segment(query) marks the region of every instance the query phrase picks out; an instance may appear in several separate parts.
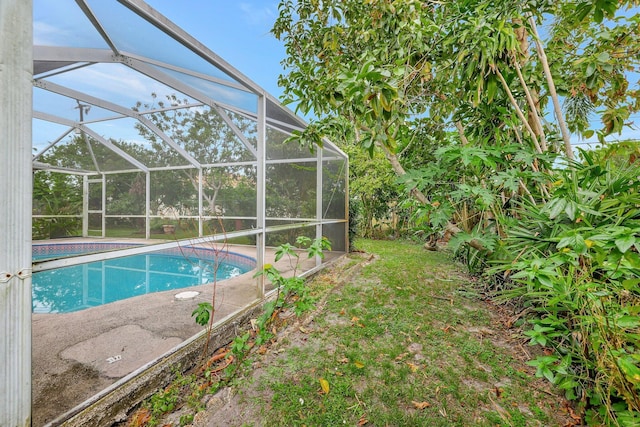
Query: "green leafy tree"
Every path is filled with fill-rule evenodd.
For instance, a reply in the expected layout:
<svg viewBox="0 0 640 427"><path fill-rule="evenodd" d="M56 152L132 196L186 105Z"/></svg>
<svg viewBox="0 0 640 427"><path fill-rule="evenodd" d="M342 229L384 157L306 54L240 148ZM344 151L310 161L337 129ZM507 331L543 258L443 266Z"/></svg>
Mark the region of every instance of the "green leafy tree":
<svg viewBox="0 0 640 427"><path fill-rule="evenodd" d="M140 103L133 108L138 111L153 111L147 115L155 126L195 160L206 167L202 169L202 173L196 168L181 169L180 173L191 185L193 191L185 193L197 193L201 184L203 189L203 198L206 204L206 212L211 215L220 213L221 209L216 203L221 188L232 185L240 178L237 174L248 176L256 173L249 167L243 168L241 172L234 173L214 165L221 162L246 161L254 159L251 152L239 137L235 130L244 135L247 143L255 145L255 123L233 113L204 106L190 106L189 100L179 98L175 95L169 95L166 100L159 99L154 95L155 105ZM188 161L174 148L161 139L159 135L141 123L137 123L136 128L142 137L149 142L153 156L149 158L149 166L188 166ZM184 188L175 189L175 182L182 180L164 176L159 179L165 183L161 191L156 185L156 193L163 204L169 206L186 204Z"/></svg>
<svg viewBox="0 0 640 427"><path fill-rule="evenodd" d="M288 55L283 63L289 72L280 79L288 102L295 102L299 112L314 113L318 119L299 137L307 143L319 143L322 135L355 136L356 143L370 152L380 149L398 176L405 176L407 166L422 167L397 155L416 138L417 121L427 116L434 124L433 136L448 124L458 132L457 144L487 147L518 144L527 156L558 152L573 158L565 117L560 107L560 96L580 92L579 77L584 65L567 59L557 52L559 28L568 23L586 38L600 33L603 26L620 25L617 31L637 35L636 17L625 19L623 12L636 2L553 2L473 1L439 2L370 0L364 1L296 2L289 0L280 3L280 15L272 32L286 44ZM636 93L602 89L590 94L594 106L617 105L616 111L637 111ZM499 195L501 200L530 195L544 202L546 182L522 180L519 191ZM624 67L598 67L602 79L619 69L638 70L636 57L623 58ZM543 41L538 30L543 15L552 17L551 37ZM579 111L568 101L571 128L578 131ZM429 204L429 198L415 186L409 194L423 205ZM598 52L615 47L615 40L599 37ZM571 10L586 11L580 20L569 21ZM538 161L526 166L530 173L543 172ZM627 52L633 52L637 37L630 36ZM574 46L576 53L584 53L582 43ZM620 131L621 127L605 126L605 131ZM611 112L599 111L606 123ZM468 243L480 249L482 245L472 239ZM570 81L564 78L570 72L575 78ZM629 74L616 74L617 78L628 78ZM418 143L429 144L430 140L422 138ZM449 231L459 231L448 223Z"/></svg>
<svg viewBox="0 0 640 427"><path fill-rule="evenodd" d="M638 110L639 4L636 0L514 1L463 0L459 1L378 0L304 1L283 0L273 32L287 47L286 74L280 78L287 102L295 103L298 111L316 116L307 130L296 135L303 144L320 144L322 135L340 136L372 154L381 153L403 185L416 224L455 235L451 241L482 269L487 258L504 266L502 279L526 285L518 288L539 315L529 335L533 343L553 346L554 353L536 361L539 374L588 402L584 414L594 424L637 425L637 361L636 322L629 317L637 312L637 282L634 278L637 260L637 222L634 180L606 175L613 163L601 163L585 155L585 165L575 161L570 132L587 138L596 132L600 138L620 132ZM598 235L583 236L597 222ZM427 127L419 126L425 119L431 122ZM555 170L560 159L564 169ZM576 340L572 348L566 337ZM591 128L599 119L601 128Z"/></svg>
<svg viewBox="0 0 640 427"><path fill-rule="evenodd" d="M37 215L80 215L82 207L82 180L75 176L45 171L35 171L33 179L33 213ZM81 229L81 224L79 218L58 217L45 219L33 219L33 237L37 239L61 237L77 234Z"/></svg>
<svg viewBox="0 0 640 427"><path fill-rule="evenodd" d="M350 159L350 190L352 198L352 203L357 203L360 215L358 219L360 236L373 237L375 233L375 226L381 222L387 222L391 207L399 202L399 194L395 180L395 176L389 164L384 159L378 150L371 156L364 152L360 148L353 145L348 145L344 147Z"/></svg>

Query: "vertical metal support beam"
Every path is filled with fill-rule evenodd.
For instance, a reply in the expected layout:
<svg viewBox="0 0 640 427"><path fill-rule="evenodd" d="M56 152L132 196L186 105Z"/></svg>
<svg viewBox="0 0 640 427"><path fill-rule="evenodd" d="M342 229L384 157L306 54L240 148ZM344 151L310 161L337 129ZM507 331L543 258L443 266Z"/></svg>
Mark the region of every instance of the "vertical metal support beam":
<svg viewBox="0 0 640 427"><path fill-rule="evenodd" d="M33 29L32 0L0 0L0 106L0 231L0 426L31 426L31 274L32 256L31 252L32 164L32 80L33 58L32 35Z"/></svg>
<svg viewBox="0 0 640 427"><path fill-rule="evenodd" d="M345 171L345 177L344 175L345 183L345 214L344 218L346 219L345 226L345 252L348 253L350 252L350 235L349 237L350 229L350 199L349 178L350 174L349 167L349 162L348 158L344 160L346 164Z"/></svg>
<svg viewBox="0 0 640 427"><path fill-rule="evenodd" d="M145 174L145 197L146 201L145 208L145 239L150 240L150 225L151 219L150 217L151 213L150 208L151 210L151 201L150 203L151 191L150 186L151 184L150 173L148 170Z"/></svg>
<svg viewBox="0 0 640 427"><path fill-rule="evenodd" d="M101 237L104 238L106 237L106 178L105 174L101 174L102 184L101 207L101 228L102 230Z"/></svg>
<svg viewBox="0 0 640 427"><path fill-rule="evenodd" d="M198 237L202 237L204 232L203 215L203 174L202 167L199 167L198 170Z"/></svg>
<svg viewBox="0 0 640 427"><path fill-rule="evenodd" d="M316 194L316 220L320 222L316 227L316 239L321 239L323 235L323 163L323 149L318 147L317 152ZM322 258L319 256L315 256L316 267L320 266L322 262Z"/></svg>
<svg viewBox="0 0 640 427"><path fill-rule="evenodd" d="M256 212L257 222L256 226L260 233L256 235L257 263L257 269L263 268L265 262L266 240L266 136L266 96L263 94L258 97L257 126L257 169L256 173L257 185L257 189ZM260 275L257 279L257 293L258 298L263 299L265 292L265 284L264 275Z"/></svg>
<svg viewBox="0 0 640 427"><path fill-rule="evenodd" d="M89 179L88 175L83 175L83 182L82 187L83 191L82 212L82 237L88 237L89 217Z"/></svg>

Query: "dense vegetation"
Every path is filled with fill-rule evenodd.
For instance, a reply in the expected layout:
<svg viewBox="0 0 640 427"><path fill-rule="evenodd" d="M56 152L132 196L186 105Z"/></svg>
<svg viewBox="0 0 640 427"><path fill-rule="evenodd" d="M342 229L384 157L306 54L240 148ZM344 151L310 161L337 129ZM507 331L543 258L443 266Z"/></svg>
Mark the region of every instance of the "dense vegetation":
<svg viewBox="0 0 640 427"><path fill-rule="evenodd" d="M286 44L285 74L280 79L287 101L312 119L309 127L293 138L312 149L327 136L341 145L351 158L351 212L359 226L356 232L367 237L394 235L419 239L432 249L443 239L473 273L484 278L489 295L514 307L532 344L543 346L543 355L531 361L539 376L558 386L575 402L581 416L589 425L640 425L640 148L638 142L605 143L605 139L629 129L640 108L640 0L282 0L272 33ZM210 168L199 179L190 170L160 171L152 179L152 211L157 213L161 204L193 210L198 180L202 178L208 214L215 215L219 204L237 212L253 209L254 191L252 169ZM208 165L223 159L244 160L246 154L214 110L155 113L152 122ZM39 170L34 176L34 214L69 216L34 222L34 236L58 236L78 231L82 183L77 179ZM142 226L131 215L141 215L142 178L141 174L109 175L104 195L112 201L104 212L133 230ZM300 202L309 191L304 182L282 167L267 186L274 217L314 207ZM98 145L79 137L50 151L39 160L56 166L90 168L88 149L100 150ZM149 141L149 149L114 140L114 145L152 165L169 165L178 157L141 126L138 132ZM600 141L600 150L580 151L574 147L581 138ZM251 124L237 116L236 124L251 136ZM219 150L198 151L209 141L217 142ZM111 163L100 165L103 171L128 166ZM283 135L270 136L284 147ZM224 193L233 184L234 196ZM110 158L99 151L97 158Z"/></svg>
<svg viewBox="0 0 640 427"><path fill-rule="evenodd" d="M485 275L491 295L517 307L528 326L525 332L532 344L544 347L544 355L530 362L540 375L564 390L589 425L640 425L640 175L638 143L606 144L604 138L623 132L640 108L637 78L640 64L640 2L630 0L496 1L339 0L315 1L282 0L273 33L287 45L286 74L280 78L288 101L312 118L310 128L294 137L304 145L321 144L322 135L342 142L352 161L352 203L361 223L360 233L368 236L384 233L413 236L431 244L443 237L476 275ZM578 151L573 144L582 138L597 138L604 148L596 151Z"/></svg>

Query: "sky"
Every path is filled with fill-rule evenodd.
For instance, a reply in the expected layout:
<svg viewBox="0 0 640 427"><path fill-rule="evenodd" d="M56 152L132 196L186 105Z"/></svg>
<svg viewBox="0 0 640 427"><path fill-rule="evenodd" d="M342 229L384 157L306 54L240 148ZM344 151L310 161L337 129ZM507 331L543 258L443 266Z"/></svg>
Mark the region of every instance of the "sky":
<svg viewBox="0 0 640 427"><path fill-rule="evenodd" d="M271 94L279 98L283 91L277 85L278 76L284 72L280 62L285 56L284 45L273 36L270 31L278 15L279 0L243 0L239 1L219 0L145 0L148 4L191 35Z"/></svg>
<svg viewBox="0 0 640 427"><path fill-rule="evenodd" d="M278 16L278 5L280 0L149 0L145 0L148 4L210 49L243 74L277 98L281 98L283 90L277 86L278 76L284 72L281 63L285 56L284 45L269 32ZM77 7L61 6L64 2L75 3L71 0L58 0L56 4L48 0L39 0L41 15L35 17L36 34L38 38L53 39L60 37L68 37L69 33L56 28L50 28L46 25L51 22L72 22L70 13L81 13ZM138 37L135 26L118 21L118 32L131 33L131 37ZM618 139L638 138L638 129L625 128L623 135L613 137ZM99 81L111 81L109 71L105 68ZM122 91L131 96L135 95L142 99L131 87L123 87ZM99 37L93 28L81 34L87 37ZM574 143L582 145L595 140L583 141L574 136ZM91 44L99 42L81 37L76 39ZM101 1L91 2L94 8L103 7ZM109 87L112 92L117 86L112 82ZM96 116L99 110L93 109L91 115ZM638 115L634 114L631 120L638 121ZM130 86L135 78L126 79ZM70 107L73 113L77 112L74 105ZM99 67L95 66L94 72L102 71ZM594 123L594 128L600 128L600 123ZM133 106L134 100L124 104ZM171 54L171 49L165 49L167 54Z"/></svg>
<svg viewBox="0 0 640 427"><path fill-rule="evenodd" d="M186 0L179 2L172 0L145 0L150 5L204 44L240 71L279 99L283 91L277 85L278 76L284 72L279 62L285 57L284 45L269 33L278 14L278 0L249 0L239 1L217 0ZM609 140L617 139L638 138L638 130L625 127L622 135L612 135ZM586 141L573 137L575 145L591 145L598 140L594 137ZM631 120L638 121L638 116L634 114ZM594 123L596 129L600 123Z"/></svg>
<svg viewBox="0 0 640 427"><path fill-rule="evenodd" d="M278 16L278 0L183 0L146 0L148 4L269 93L279 99L283 92L277 85L278 78L284 71L280 63L285 57L284 45L269 32ZM150 103L150 93L156 93L162 100L168 88L120 64L95 64L89 67L48 77L50 81L129 108L139 102ZM81 48L109 49L107 45L73 0L35 0L34 5L34 44L46 46L67 46ZM162 44L153 44L154 33L148 28L140 29L139 18L132 14L124 14L111 19L113 10L119 10L110 1L92 0L89 4L120 48L131 53L148 53L153 58L191 67L196 71L214 73L209 63L203 71L202 64L197 65L192 56L180 56L183 49L164 40ZM34 102L40 111L72 120L77 119L79 111L75 102L44 90L34 90ZM130 120L94 122L90 127L99 134L130 141L139 137ZM34 146L38 152L68 130L68 126L38 120L34 130ZM248 94L217 87L216 99L249 110L255 106L255 99L237 99ZM112 117L114 113L93 105L86 118L93 120Z"/></svg>

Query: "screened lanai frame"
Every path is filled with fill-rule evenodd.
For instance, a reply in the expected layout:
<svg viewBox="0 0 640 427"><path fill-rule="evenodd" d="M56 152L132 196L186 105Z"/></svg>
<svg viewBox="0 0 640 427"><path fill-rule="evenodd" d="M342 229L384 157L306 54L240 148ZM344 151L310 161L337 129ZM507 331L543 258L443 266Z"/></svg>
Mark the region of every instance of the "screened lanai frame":
<svg viewBox="0 0 640 427"><path fill-rule="evenodd" d="M304 129L306 123L221 58L140 0L4 0L0 2L0 57L0 97L4 101L0 110L0 178L2 198L0 205L0 302L3 333L0 337L0 355L5 362L0 367L0 425L31 425L32 401L39 392L34 377L42 384L44 375L31 376L34 350L44 351L43 357L60 358L43 341L32 341L33 318L69 331L87 328L81 311L72 326L67 315L32 314L32 273L60 267L170 248L185 244L206 244L232 238L251 238L258 268L263 264L268 245L286 242L298 233L313 237L327 236L332 242L334 251L347 251L348 158L328 140L313 152L281 142L293 131ZM158 243L74 257L32 262L32 223L40 215L71 216L82 221L80 236L92 236L92 217L100 217L98 239L108 234L109 221L121 215L140 216L144 223L141 239L151 237L150 221L159 214L151 201L153 175L175 171L196 171L197 185L204 185L204 173L222 169L233 185L241 183L239 170L250 170L251 179L243 189L251 196L250 210L238 212L226 198L207 211L202 187L188 191L196 193L194 209L179 214L196 223L195 237L185 240L167 238ZM204 161L158 126L152 115L179 111L178 107L214 114L227 128L240 154L230 162ZM54 213L33 212L32 173L77 179L82 189L81 212ZM118 175L139 177L145 201L133 215L108 209L109 185ZM128 138L136 123L155 137L178 162L165 165L149 164L120 142L142 138L139 132ZM246 303L258 307L266 293L262 276L243 288L253 300ZM225 233L208 234L206 223L216 217L243 224ZM51 153L59 147L73 151L74 145L86 147L71 161L53 163ZM180 105L159 106L157 99L171 104L166 96L179 95ZM113 305L94 309L92 313L113 314ZM108 321L130 322L129 316L111 316ZM102 153L111 156L108 167L100 162ZM101 206L95 209L93 192L98 193ZM323 261L317 258L309 273L320 267ZM115 124L123 124L126 131L115 132ZM130 315L142 315L135 307ZM242 126L251 121L251 131ZM59 339L54 329L52 340ZM108 95L117 92L120 98Z"/></svg>
<svg viewBox="0 0 640 427"><path fill-rule="evenodd" d="M74 217L82 221L82 236L106 237L109 220L138 217L144 224L143 238L151 238L151 222L168 215L159 211L152 200L153 176L164 171L195 172L191 209L183 210L170 205L173 220L190 220L195 232L188 244L203 243L254 235L257 248L257 264L261 264L269 235L294 229L313 237L329 236L335 251L346 251L348 246L347 203L348 163L346 155L328 140L314 151L281 143L288 135L305 127L305 122L233 67L142 1L61 0L51 8L36 0L34 4L34 97L33 108L34 170L74 176L82 179L82 211L66 215L35 213L34 219ZM205 112L217 117L235 137L235 145L245 153L229 162L219 158L205 163L151 118L177 111ZM224 205L205 206L207 171L235 170L250 170L255 189L253 210L233 213ZM120 174L130 174L144 177L144 208L136 212L110 212L106 188L110 178ZM133 129L131 124L151 136L170 151L175 164L150 166L120 143ZM292 174L300 173L300 179L288 183L315 181L315 188L289 194L289 198L306 197L305 209L297 212L281 212L279 201L269 197L274 183L270 171L293 179ZM167 242L108 253L81 256L74 259L38 262L34 267L35 271L171 247L181 242ZM75 162L52 164L42 160L55 148L74 143L87 146L81 156L82 168ZM206 223L222 219L244 224L231 231L210 234ZM118 157L127 167L107 167L101 164L100 152ZM147 83L143 96L133 97L126 90L135 84ZM241 173L227 173L231 181L244 180ZM98 192L98 208L91 206L91 194ZM110 130L118 123L126 123L121 132ZM248 121L254 124L250 131L240 128ZM109 91L118 92L116 97L109 95Z"/></svg>

